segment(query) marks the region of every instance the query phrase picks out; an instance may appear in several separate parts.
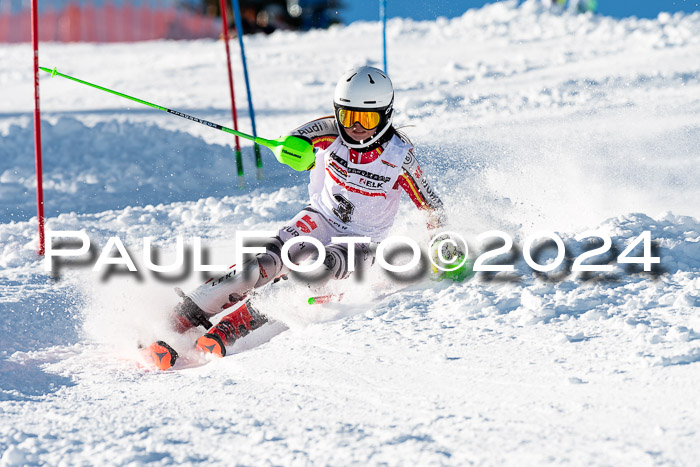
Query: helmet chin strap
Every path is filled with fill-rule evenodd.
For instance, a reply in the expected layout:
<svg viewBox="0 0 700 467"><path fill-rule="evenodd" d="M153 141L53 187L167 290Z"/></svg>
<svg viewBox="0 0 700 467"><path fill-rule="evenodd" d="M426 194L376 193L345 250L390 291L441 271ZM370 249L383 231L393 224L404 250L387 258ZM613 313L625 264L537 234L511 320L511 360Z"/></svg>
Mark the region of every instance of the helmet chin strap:
<svg viewBox="0 0 700 467"><path fill-rule="evenodd" d="M358 142L349 137L344 129L338 122L336 117L336 125L338 129L341 138L347 147L360 150L367 148L371 146L376 142L387 132L391 125L393 118L393 110L385 125L383 129L379 131L374 135L366 140Z"/></svg>

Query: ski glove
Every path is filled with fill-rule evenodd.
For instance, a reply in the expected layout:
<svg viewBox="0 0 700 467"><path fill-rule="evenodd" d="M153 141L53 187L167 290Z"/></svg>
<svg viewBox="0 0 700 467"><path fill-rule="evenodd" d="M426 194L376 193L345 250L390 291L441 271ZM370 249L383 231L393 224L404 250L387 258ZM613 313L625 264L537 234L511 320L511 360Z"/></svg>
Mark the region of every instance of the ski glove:
<svg viewBox="0 0 700 467"><path fill-rule="evenodd" d="M462 247L461 242L448 233L439 234L432 239L430 253L432 261L433 280L449 279L460 282L473 274L471 261L467 259Z"/></svg>

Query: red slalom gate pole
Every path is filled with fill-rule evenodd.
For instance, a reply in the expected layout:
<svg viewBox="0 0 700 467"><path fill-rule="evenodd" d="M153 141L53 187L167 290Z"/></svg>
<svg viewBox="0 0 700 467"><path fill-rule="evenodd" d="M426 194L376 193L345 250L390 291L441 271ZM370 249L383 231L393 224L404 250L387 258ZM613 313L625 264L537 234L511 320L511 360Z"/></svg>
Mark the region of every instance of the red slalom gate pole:
<svg viewBox="0 0 700 467"><path fill-rule="evenodd" d="M38 254L43 256L45 252L44 213L43 184L42 152L41 137L40 103L39 82L39 65L38 44L39 40L38 29L38 9L37 0L32 0L31 5L31 33L33 50L34 94L35 101L34 118L34 131L35 157L37 184L37 210L39 241L39 245Z"/></svg>
<svg viewBox="0 0 700 467"><path fill-rule="evenodd" d="M237 112L235 103L235 99L233 79L232 69L230 55L228 24L226 10L226 0L220 0L220 5L223 28L223 36L227 58L228 74L231 102L234 130L238 131L237 116ZM235 139L235 151L239 186L244 187L244 173L239 138L236 134Z"/></svg>

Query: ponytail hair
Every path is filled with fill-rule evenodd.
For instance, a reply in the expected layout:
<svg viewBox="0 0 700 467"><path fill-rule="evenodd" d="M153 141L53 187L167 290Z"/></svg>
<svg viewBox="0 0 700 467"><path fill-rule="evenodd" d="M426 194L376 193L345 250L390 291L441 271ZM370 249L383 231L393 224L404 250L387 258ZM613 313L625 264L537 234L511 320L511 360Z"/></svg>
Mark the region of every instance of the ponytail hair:
<svg viewBox="0 0 700 467"><path fill-rule="evenodd" d="M405 128L408 126L403 126L399 128L397 128L392 125L392 129L393 129L395 134L405 143L410 144L408 145L414 146L412 142L408 137L403 131L399 130Z"/></svg>

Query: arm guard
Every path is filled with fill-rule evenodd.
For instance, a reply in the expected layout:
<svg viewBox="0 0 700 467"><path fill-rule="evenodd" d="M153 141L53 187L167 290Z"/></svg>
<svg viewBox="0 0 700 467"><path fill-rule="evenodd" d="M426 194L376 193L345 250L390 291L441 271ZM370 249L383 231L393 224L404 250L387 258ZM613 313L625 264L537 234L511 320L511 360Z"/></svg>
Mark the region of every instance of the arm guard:
<svg viewBox="0 0 700 467"><path fill-rule="evenodd" d="M315 149L326 149L338 136L338 132L334 116L329 116L320 118L304 124L292 131L291 134L295 136L303 136L309 138L313 143Z"/></svg>

